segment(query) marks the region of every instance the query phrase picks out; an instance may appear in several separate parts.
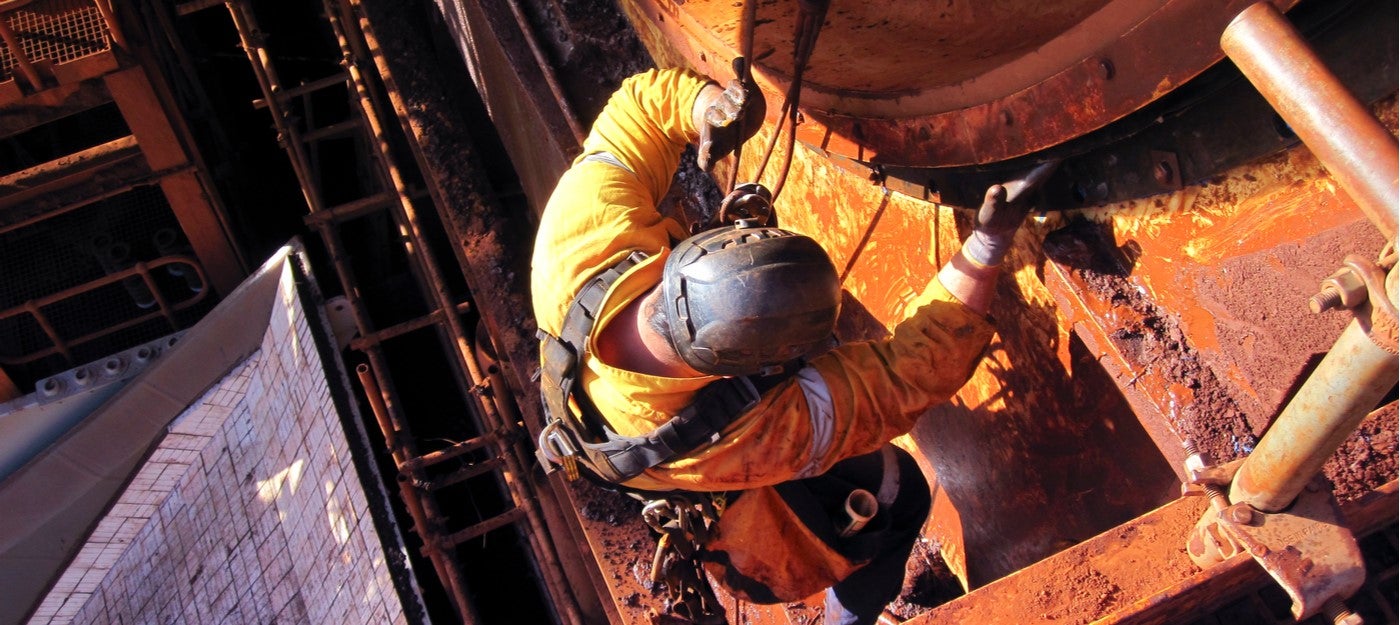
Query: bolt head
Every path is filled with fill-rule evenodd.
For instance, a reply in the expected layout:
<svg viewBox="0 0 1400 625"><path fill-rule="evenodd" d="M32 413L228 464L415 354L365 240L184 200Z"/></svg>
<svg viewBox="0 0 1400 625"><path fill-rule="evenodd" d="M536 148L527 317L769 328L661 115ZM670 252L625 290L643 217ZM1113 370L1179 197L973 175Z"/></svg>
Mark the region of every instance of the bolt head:
<svg viewBox="0 0 1400 625"><path fill-rule="evenodd" d="M1247 504L1237 504L1227 508L1226 513L1228 519L1235 523L1245 525L1253 523L1255 517L1253 509Z"/></svg>

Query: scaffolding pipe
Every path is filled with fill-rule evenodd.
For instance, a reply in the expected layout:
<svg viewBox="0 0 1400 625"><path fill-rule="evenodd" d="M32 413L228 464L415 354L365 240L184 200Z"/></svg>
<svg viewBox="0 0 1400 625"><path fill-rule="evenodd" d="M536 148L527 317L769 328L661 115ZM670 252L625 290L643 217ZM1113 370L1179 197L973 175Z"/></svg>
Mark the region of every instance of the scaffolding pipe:
<svg viewBox="0 0 1400 625"><path fill-rule="evenodd" d="M319 194L315 193L316 183L313 172L308 170L310 161L298 131L287 121L289 116L280 99L282 88L280 81L265 48L261 42L261 31L242 0L235 0L227 3L240 43L253 69L278 134L278 140L291 156L291 164L300 184L309 209L314 213L320 211L323 207Z"/></svg>
<svg viewBox="0 0 1400 625"><path fill-rule="evenodd" d="M1358 318L1352 321L1331 349L1242 464L1231 485L1230 498L1231 503L1246 503L1263 512L1279 512L1287 507L1378 403L1396 384L1397 357L1377 345L1368 334L1362 311L1358 311ZM1393 268L1386 280L1386 296L1395 302L1397 273Z"/></svg>
<svg viewBox="0 0 1400 625"><path fill-rule="evenodd" d="M459 361L473 384L480 385L487 380L474 356L472 346L440 270L433 261L434 257L402 177L392 157L392 152L380 120L384 118L370 93L355 57L335 0L325 0L326 14L339 43L361 113L373 139L372 144L377 150L380 164L399 197L397 205L402 228L409 241L409 252L428 281L438 309L444 313L448 331ZM523 510L528 527L524 533L541 562L539 568L545 586L554 598L565 622L572 625L581 624L582 620L553 548L543 537L546 530L538 502L518 477L528 473L513 437L498 441L497 450L506 465L502 478L517 507ZM488 427L502 431L514 428L515 424L504 422L491 401L478 401L477 405Z"/></svg>
<svg viewBox="0 0 1400 625"><path fill-rule="evenodd" d="M1396 240L1397 210L1400 206L1400 150L1395 139L1368 109L1333 75L1289 21L1271 3L1260 2L1242 11L1224 30L1220 46L1318 159L1390 242Z"/></svg>
<svg viewBox="0 0 1400 625"><path fill-rule="evenodd" d="M467 597L455 563L445 550L437 548L442 539L433 531L428 531L432 526L430 506L425 506L413 484L401 474L397 481L401 498L424 544L422 552L430 561L444 586L458 606L458 612L464 623L471 624L478 620ZM369 365L363 363L356 366L356 372L372 411L380 427L396 466L401 470L411 459L399 441L398 431L394 426L381 390Z"/></svg>

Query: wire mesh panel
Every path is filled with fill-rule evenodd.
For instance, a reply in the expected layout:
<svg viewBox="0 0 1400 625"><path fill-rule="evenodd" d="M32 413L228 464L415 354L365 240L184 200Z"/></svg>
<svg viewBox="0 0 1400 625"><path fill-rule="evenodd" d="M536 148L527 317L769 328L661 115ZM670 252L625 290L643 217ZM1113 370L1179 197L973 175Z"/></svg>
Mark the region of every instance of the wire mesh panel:
<svg viewBox="0 0 1400 625"><path fill-rule="evenodd" d="M75 363L89 361L191 325L212 306L212 301L196 301L205 298L203 271L191 257L187 262L166 262L171 257L194 256L165 197L158 187L144 186L30 226L0 234L0 356L0 361L17 383L26 382L66 369ZM131 269L139 263L149 263L149 280ZM60 353L40 358L34 355L57 349ZM82 286L105 279L109 282L88 288Z"/></svg>
<svg viewBox="0 0 1400 625"><path fill-rule="evenodd" d="M11 31L25 58L30 62L47 61L58 64L110 49L111 44L108 26L96 4L91 0L37 0L3 13L3 19ZM0 48L0 78L10 78L19 62L8 45Z"/></svg>

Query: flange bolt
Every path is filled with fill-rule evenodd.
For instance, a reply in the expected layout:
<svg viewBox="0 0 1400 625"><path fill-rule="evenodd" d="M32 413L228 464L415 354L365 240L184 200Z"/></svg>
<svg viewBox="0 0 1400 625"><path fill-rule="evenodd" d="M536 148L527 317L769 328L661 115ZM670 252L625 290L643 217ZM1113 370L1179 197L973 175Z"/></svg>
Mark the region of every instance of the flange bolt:
<svg viewBox="0 0 1400 625"><path fill-rule="evenodd" d="M1349 610L1344 602L1338 596L1333 596L1326 601L1323 607L1323 613L1336 625L1363 625L1364 621L1360 616Z"/></svg>

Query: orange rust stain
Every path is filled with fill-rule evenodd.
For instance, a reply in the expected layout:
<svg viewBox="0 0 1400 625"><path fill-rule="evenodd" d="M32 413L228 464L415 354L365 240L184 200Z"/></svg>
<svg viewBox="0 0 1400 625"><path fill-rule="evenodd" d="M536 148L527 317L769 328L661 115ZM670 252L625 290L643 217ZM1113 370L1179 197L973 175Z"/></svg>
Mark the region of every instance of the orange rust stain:
<svg viewBox="0 0 1400 625"><path fill-rule="evenodd" d="M1337 186L1307 149L1296 148L1258 163L1237 168L1203 185L1194 185L1170 194L1076 212L1091 219L1111 222L1117 243L1139 250L1129 280L1178 316L1184 331L1197 349L1220 351L1215 312L1195 298L1196 281L1213 274L1224 261L1299 241L1316 231L1317 223L1338 223L1359 218L1359 209Z"/></svg>

